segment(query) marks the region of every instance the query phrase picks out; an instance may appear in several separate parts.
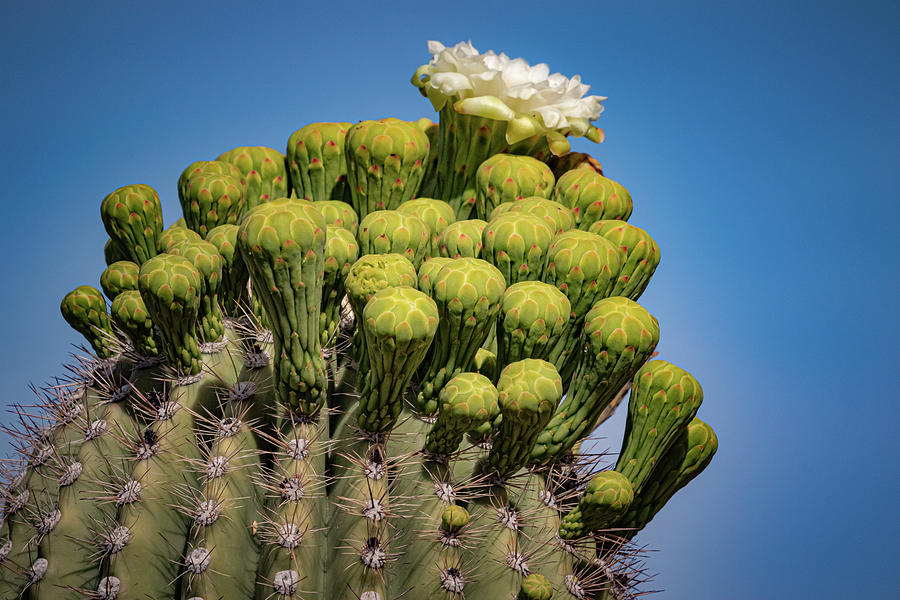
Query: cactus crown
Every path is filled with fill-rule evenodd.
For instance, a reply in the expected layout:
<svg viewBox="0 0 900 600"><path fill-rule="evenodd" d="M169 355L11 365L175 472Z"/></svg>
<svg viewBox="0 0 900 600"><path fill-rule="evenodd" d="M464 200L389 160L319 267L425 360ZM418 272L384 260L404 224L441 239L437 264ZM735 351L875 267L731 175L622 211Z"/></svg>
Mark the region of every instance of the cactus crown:
<svg viewBox="0 0 900 600"><path fill-rule="evenodd" d="M624 599L641 593L633 538L672 496L708 465L718 445L713 429L695 417L703 392L691 374L663 360L650 361L660 337L657 320L636 302L658 264L659 249L647 233L623 221L632 214L631 196L585 155L564 156L567 135L602 136L590 122L599 115L600 97L583 97L587 86L497 54L480 55L469 45L430 44L433 59L413 80L440 112L440 124L384 119L357 123L312 123L292 133L285 152L245 145L188 166L176 183L185 218L163 230L158 194L146 185L123 186L101 201L108 267L99 278L111 307L95 287L79 286L61 301L62 316L89 341L95 356L74 367L71 380L39 392L48 413L39 427L23 408L20 466L7 472L0 543L0 598L357 599L430 598L482 600ZM586 449L589 434L612 413L630 387L627 432L616 470L604 469Z"/></svg>

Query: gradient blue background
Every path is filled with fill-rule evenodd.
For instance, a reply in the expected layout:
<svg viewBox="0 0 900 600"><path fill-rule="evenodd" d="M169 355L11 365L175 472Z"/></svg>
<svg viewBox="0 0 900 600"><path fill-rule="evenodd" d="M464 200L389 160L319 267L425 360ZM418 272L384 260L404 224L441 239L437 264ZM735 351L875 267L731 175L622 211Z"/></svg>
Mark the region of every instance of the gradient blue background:
<svg viewBox="0 0 900 600"><path fill-rule="evenodd" d="M118 186L142 181L160 190L167 224L180 215L174 182L185 165L239 145L267 145L283 150L289 133L311 121L433 116L430 106L407 82L415 68L428 59L425 42L471 39L478 49L504 51L569 75L578 73L609 101L599 123L608 134L605 144L578 143L575 148L595 152L609 176L626 184L636 202L632 222L650 231L662 247L662 263L642 303L661 320L663 357L696 373L706 391L701 416L717 428L722 448L709 469L671 502L639 539L652 548L653 585L671 599L897 598L899 517L897 336L900 47L898 2L522 2L498 7L487 1L422 3L340 3L304 8L302 1L252 10L253 3L5 2L0 34L0 89L4 231L0 238L3 326L0 365L2 403L30 402L26 385L56 375L78 337L59 317L58 300L76 284L98 284L105 238L98 210L101 198ZM608 447L618 449L623 422L621 413L603 429Z"/></svg>

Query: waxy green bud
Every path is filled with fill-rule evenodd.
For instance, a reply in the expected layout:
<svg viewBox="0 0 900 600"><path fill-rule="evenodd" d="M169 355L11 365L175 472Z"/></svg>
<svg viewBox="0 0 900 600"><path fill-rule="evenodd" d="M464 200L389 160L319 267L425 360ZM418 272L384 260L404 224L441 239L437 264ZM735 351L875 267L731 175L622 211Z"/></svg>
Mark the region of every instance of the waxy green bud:
<svg viewBox="0 0 900 600"><path fill-rule="evenodd" d="M426 257L435 257L440 256L440 237L442 232L451 224L455 222L455 213L450 205L443 201L429 198L418 198L403 203L396 210L401 213L418 217L428 226L430 234L430 241Z"/></svg>
<svg viewBox="0 0 900 600"><path fill-rule="evenodd" d="M130 256L115 239L108 239L104 246L104 255L105 263L108 265L121 261L130 261Z"/></svg>
<svg viewBox="0 0 900 600"><path fill-rule="evenodd" d="M245 199L247 183L243 173L234 165L229 162L218 160L213 161L205 160L194 162L184 169L179 177L177 185L178 196L183 205L184 201L182 199L187 197L187 188L189 180L196 176L208 177L213 176L229 176L237 179L240 183L243 198ZM183 218L175 222L169 227L188 227Z"/></svg>
<svg viewBox="0 0 900 600"><path fill-rule="evenodd" d="M544 462L562 455L589 434L603 411L652 354L659 340L659 328L657 320L638 304L623 297L613 297L599 301L586 316L583 335L580 344L579 361L563 402L539 437L531 457L533 462Z"/></svg>
<svg viewBox="0 0 900 600"><path fill-rule="evenodd" d="M244 176L246 183L243 212L238 217L238 223L257 205L288 196L288 180L284 155L272 148L260 147L238 147L220 155L216 160L230 163L236 166Z"/></svg>
<svg viewBox="0 0 900 600"><path fill-rule="evenodd" d="M553 364L537 359L525 359L506 366L501 373L497 383L498 399L502 416L499 429L486 463L487 470L502 478L509 477L525 464L539 434L551 418L563 394L562 382Z"/></svg>
<svg viewBox="0 0 900 600"><path fill-rule="evenodd" d="M553 588L551 582L546 576L536 573L532 573L523 578L519 592L515 600L551 600L553 593Z"/></svg>
<svg viewBox="0 0 900 600"><path fill-rule="evenodd" d="M682 429L670 447L665 453L638 497L634 501L629 509L616 523L617 527L628 529L635 533L646 526L676 492L685 486L709 465L718 448L718 441L715 433L709 425L695 417L688 426Z"/></svg>
<svg viewBox="0 0 900 600"><path fill-rule="evenodd" d="M483 257L496 266L502 273L508 285L523 281L540 279L545 258L554 234L547 222L536 216L508 212L489 222L484 229L482 236L484 246Z"/></svg>
<svg viewBox="0 0 900 600"><path fill-rule="evenodd" d="M204 239L195 231L181 226L176 226L174 224L161 233L157 241L157 248L159 253L168 252L170 249L187 241L200 241Z"/></svg>
<svg viewBox="0 0 900 600"><path fill-rule="evenodd" d="M364 121L352 126L347 134L346 145L347 172L353 207L362 220L371 212L378 210L394 210L402 203L415 197L423 176L430 148L427 136L414 124L392 118L375 121Z"/></svg>
<svg viewBox="0 0 900 600"><path fill-rule="evenodd" d="M118 245L131 261L140 264L157 254L157 238L162 231L163 225L160 200L156 191L150 186L143 184L136 184L122 187L107 195L101 204L101 215L107 233Z"/></svg>
<svg viewBox="0 0 900 600"><path fill-rule="evenodd" d="M357 235L360 245L360 250L363 255L370 254L400 254L406 257L417 268L425 258L430 246L430 235L427 225L417 216L404 214L395 210L377 210L368 214L360 223Z"/></svg>
<svg viewBox="0 0 900 600"><path fill-rule="evenodd" d="M592 532L609 528L628 510L634 500L634 492L630 481L623 475L615 471L605 471L594 476L586 487L577 507L571 510L563 519L559 528L560 538L572 540L584 537Z"/></svg>
<svg viewBox="0 0 900 600"><path fill-rule="evenodd" d="M219 342L224 335L223 317L218 300L218 293L222 280L225 261L214 244L202 240L200 241L186 241L169 249L168 253L183 257L189 260L201 274L203 280L199 313L201 338L203 342Z"/></svg>
<svg viewBox="0 0 900 600"><path fill-rule="evenodd" d="M683 429L694 417L703 400L703 391L698 381L688 372L666 361L655 360L648 363L635 374L628 409L625 436L616 469L631 480L636 494L640 495L644 486L649 480L660 458L674 442Z"/></svg>
<svg viewBox="0 0 900 600"><path fill-rule="evenodd" d="M139 277L139 291L152 320L158 327L163 352L171 366L184 375L199 375L202 366L200 350L197 339L197 318L201 303L203 280L201 273L185 258L169 254L160 254L142 264Z"/></svg>
<svg viewBox="0 0 900 600"><path fill-rule="evenodd" d="M457 505L451 504L445 509L441 515L441 529L448 533L459 533L462 529L468 525L470 518L468 511L464 508Z"/></svg>
<svg viewBox="0 0 900 600"><path fill-rule="evenodd" d="M450 258L481 258L483 247L482 234L487 222L479 219L470 219L456 222L449 225L441 234L438 241L440 256Z"/></svg>
<svg viewBox="0 0 900 600"><path fill-rule="evenodd" d="M544 163L529 156L518 156L504 153L495 155L482 162L476 173L477 192L475 210L478 219L487 219L495 207L504 202L509 202L529 197L549 198L553 190L555 179L549 167Z"/></svg>
<svg viewBox="0 0 900 600"><path fill-rule="evenodd" d="M582 168L569 171L562 175L556 183L551 198L574 211L577 229L586 230L597 221L607 219L627 220L631 215L633 208L631 196L625 188L616 182L589 168Z"/></svg>
<svg viewBox="0 0 900 600"><path fill-rule="evenodd" d="M554 235L574 229L575 225L575 218L571 210L555 201L539 197L527 197L512 203L507 212L529 214L544 219L550 227ZM505 210L495 215L504 214ZM496 218L492 212L491 219Z"/></svg>
<svg viewBox="0 0 900 600"><path fill-rule="evenodd" d="M610 241L618 249L622 266L611 295L622 296L637 300L646 288L660 261L660 250L658 245L644 230L622 221L604 220L591 225L590 231L599 235Z"/></svg>
<svg viewBox="0 0 900 600"><path fill-rule="evenodd" d="M498 344L497 361L501 368L508 364L527 358L548 359L550 352L559 339L567 336L569 329L570 303L564 294L554 286L538 281L525 281L509 286L503 296L501 312L497 324L497 340Z"/></svg>
<svg viewBox="0 0 900 600"><path fill-rule="evenodd" d="M438 408L438 397L443 386L458 373L469 371L477 351L483 344L498 312L506 286L500 271L485 261L472 258L463 258L454 260L443 267L433 279L431 294L437 304L440 315L440 325L425 373L420 382L421 390L417 399L419 413L432 416Z"/></svg>
<svg viewBox="0 0 900 600"><path fill-rule="evenodd" d="M230 224L225 224L210 230L206 238L209 243L213 244L224 260L222 274L222 280L218 294L225 315L235 317L241 316L249 305L248 287L249 277L249 271L238 248L238 238L239 226Z"/></svg>
<svg viewBox="0 0 900 600"><path fill-rule="evenodd" d="M334 123L312 123L297 130L289 137L286 154L291 186L296 197L318 202L331 200L348 201L349 197L345 151L346 136L351 124L343 122Z"/></svg>
<svg viewBox="0 0 900 600"><path fill-rule="evenodd" d="M326 227L324 219L312 202L283 198L264 203L251 210L241 224L238 237L238 245L251 274L254 295L260 299L269 321L275 345L276 394L283 404L306 415L315 414L324 403L327 384L324 361L321 355L321 333L320 322L325 253Z"/></svg>
<svg viewBox="0 0 900 600"><path fill-rule="evenodd" d="M123 331L128 335L136 351L142 356L151 357L158 355L159 351L154 334L154 324L139 291L135 290L125 290L117 295L110 308L112 321Z"/></svg>
<svg viewBox="0 0 900 600"><path fill-rule="evenodd" d="M315 208L320 211L325 219L327 225L332 225L344 228L351 232L355 236L357 233L359 223L359 219L352 207L345 202L335 200L315 201Z"/></svg>
<svg viewBox="0 0 900 600"><path fill-rule="evenodd" d="M438 327L438 312L434 301L425 294L411 287L393 287L380 290L369 299L362 313L362 326L366 341L366 349L371 369L367 374L360 397L360 403L356 413L358 425L361 429L372 432L388 431L394 426L402 411L404 391L431 344Z"/></svg>
<svg viewBox="0 0 900 600"><path fill-rule="evenodd" d="M101 287L109 300L113 301L117 295L126 290L138 290L138 283L139 265L130 261L117 261L108 266L101 275L100 280Z"/></svg>
<svg viewBox="0 0 900 600"><path fill-rule="evenodd" d="M62 315L67 323L86 338L99 358L109 358L115 354L113 346L114 338L105 301L99 290L91 286L84 285L76 288L67 294L63 299L60 306Z"/></svg>
<svg viewBox="0 0 900 600"><path fill-rule="evenodd" d="M328 224L326 234L324 273L322 300L321 333L323 346L334 338L341 319L341 305L345 291L345 278L349 273L352 266L359 258L359 246L356 239L351 232L343 228Z"/></svg>
<svg viewBox="0 0 900 600"><path fill-rule="evenodd" d="M201 173L189 178L179 196L186 225L204 239L209 231L220 225L237 223L239 216L243 214L244 204L244 194L241 182L237 177L226 175L209 175Z"/></svg>
<svg viewBox="0 0 900 600"><path fill-rule="evenodd" d="M447 456L456 452L466 432L478 428L484 423L493 421L501 411L498 402L498 391L488 378L478 373L462 373L452 378L441 391L437 420L427 436L425 450L433 455Z"/></svg>

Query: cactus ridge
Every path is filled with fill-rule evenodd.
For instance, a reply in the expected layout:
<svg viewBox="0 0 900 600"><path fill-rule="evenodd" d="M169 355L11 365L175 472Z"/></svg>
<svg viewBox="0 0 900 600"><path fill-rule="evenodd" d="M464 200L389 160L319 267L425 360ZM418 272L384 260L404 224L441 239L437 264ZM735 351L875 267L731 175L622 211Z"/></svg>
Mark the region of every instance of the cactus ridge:
<svg viewBox="0 0 900 600"><path fill-rule="evenodd" d="M549 129L536 115L501 116L497 97L445 97L424 88L436 75L428 64L413 79L440 114L440 122L388 120L309 124L290 135L285 153L246 145L188 166L176 182L184 217L163 230L158 195L147 185L122 186L100 202L108 240L100 287L79 286L62 299L61 314L89 343L65 377L35 392L43 414L22 406L12 434L19 458L0 467L4 505L0 525L0 600L277 599L393 600L397 598L626 600L642 594L643 556L632 540L676 493L709 465L719 443L711 427L696 417L703 391L693 375L654 356L660 325L637 301L659 262L659 248L646 232L625 222L632 212L631 196L587 155L567 153L566 135L603 136L583 118ZM614 470L593 448L593 433L630 391L625 438Z"/></svg>

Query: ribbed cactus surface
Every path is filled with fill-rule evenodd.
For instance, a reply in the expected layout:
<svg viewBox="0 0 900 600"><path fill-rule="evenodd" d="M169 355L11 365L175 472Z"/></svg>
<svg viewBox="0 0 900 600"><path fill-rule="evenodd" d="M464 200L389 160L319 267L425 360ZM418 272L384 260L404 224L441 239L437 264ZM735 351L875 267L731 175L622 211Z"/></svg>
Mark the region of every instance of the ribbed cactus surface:
<svg viewBox="0 0 900 600"><path fill-rule="evenodd" d="M695 416L703 397L699 382L686 371L654 356L660 333L658 321L637 302L659 262L659 248L646 232L628 223L633 201L623 187L599 174L599 163L582 154L545 163L570 134L594 136L581 116L560 127L533 117L506 117L495 102L435 102L441 125L392 119L304 125L289 137L286 154L267 148L241 146L172 175L185 218L164 230L157 192L145 184L122 186L102 200L101 213L109 239L100 286L80 285L62 299L61 313L91 346L65 378L37 392L43 413L30 406L19 408L18 458L6 467L0 547L0 599L379 600L440 598L477 600L622 599L640 595L644 560L631 541L673 495L708 465L718 445L714 431ZM592 448L588 437L614 410L631 388L624 445L614 470ZM420 188L440 194L441 199L420 197Z"/></svg>

